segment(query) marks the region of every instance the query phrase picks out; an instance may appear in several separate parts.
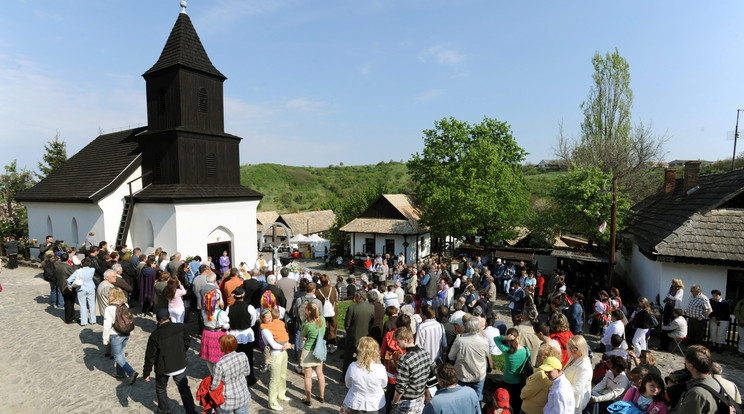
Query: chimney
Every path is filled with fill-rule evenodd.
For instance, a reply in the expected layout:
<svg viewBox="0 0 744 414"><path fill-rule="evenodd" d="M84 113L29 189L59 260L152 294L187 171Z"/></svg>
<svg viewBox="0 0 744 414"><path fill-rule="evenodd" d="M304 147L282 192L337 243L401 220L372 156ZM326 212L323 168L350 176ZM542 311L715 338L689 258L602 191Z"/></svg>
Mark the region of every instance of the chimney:
<svg viewBox="0 0 744 414"><path fill-rule="evenodd" d="M685 193L698 185L698 181L700 172L700 161L688 161L683 165L685 165L684 176L684 184L683 190Z"/></svg>
<svg viewBox="0 0 744 414"><path fill-rule="evenodd" d="M676 168L665 168L664 190L664 194L668 194L674 191L675 187L676 179Z"/></svg>

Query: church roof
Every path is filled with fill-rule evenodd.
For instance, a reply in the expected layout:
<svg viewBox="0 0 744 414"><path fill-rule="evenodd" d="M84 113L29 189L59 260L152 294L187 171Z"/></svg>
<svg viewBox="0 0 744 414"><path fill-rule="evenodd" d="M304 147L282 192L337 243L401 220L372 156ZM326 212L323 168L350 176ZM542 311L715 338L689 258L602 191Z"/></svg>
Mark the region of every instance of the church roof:
<svg viewBox="0 0 744 414"><path fill-rule="evenodd" d="M160 203L200 201L207 199L212 199L224 201L230 201L230 199L237 199L241 200L252 199L259 200L262 198L262 194L252 189L239 185L226 185L222 186L191 184L151 184L134 194L134 199L138 202L153 202Z"/></svg>
<svg viewBox="0 0 744 414"><path fill-rule="evenodd" d="M95 202L101 199L117 186L121 184L141 163L137 137L146 127L120 131L108 134L100 135L41 181L31 188L16 195L16 199L23 202L42 202L46 201L65 202Z"/></svg>
<svg viewBox="0 0 744 414"><path fill-rule="evenodd" d="M225 79L227 78L214 67L209 58L190 19L186 13L180 13L160 56L156 64L143 74L143 76L174 66L180 66L193 69Z"/></svg>

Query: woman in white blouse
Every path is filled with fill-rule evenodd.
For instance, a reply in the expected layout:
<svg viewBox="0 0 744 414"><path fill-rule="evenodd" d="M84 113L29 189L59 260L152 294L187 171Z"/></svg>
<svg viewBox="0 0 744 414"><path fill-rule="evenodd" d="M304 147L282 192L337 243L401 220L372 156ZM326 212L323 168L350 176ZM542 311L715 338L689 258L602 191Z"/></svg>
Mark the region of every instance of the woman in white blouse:
<svg viewBox="0 0 744 414"><path fill-rule="evenodd" d="M574 393L575 409L575 413L578 414L582 412L588 404L592 387L591 382L593 370L590 358L588 356L588 346L584 337L580 335L575 335L568 340L567 345L567 350L570 356L568 361L563 369L564 374L571 384Z"/></svg>
<svg viewBox="0 0 744 414"><path fill-rule="evenodd" d="M387 374L385 368L380 361L380 351L376 341L370 337L366 336L361 338L357 350L357 360L350 365L345 376L345 384L349 389L343 403L346 408L354 412L369 413L383 413L385 409L385 403L384 390L387 385Z"/></svg>
<svg viewBox="0 0 744 414"><path fill-rule="evenodd" d="M663 325L668 325L673 318L672 312L676 308L683 308L682 305L684 293L684 283L679 279L672 279L670 288L664 300L663 319Z"/></svg>

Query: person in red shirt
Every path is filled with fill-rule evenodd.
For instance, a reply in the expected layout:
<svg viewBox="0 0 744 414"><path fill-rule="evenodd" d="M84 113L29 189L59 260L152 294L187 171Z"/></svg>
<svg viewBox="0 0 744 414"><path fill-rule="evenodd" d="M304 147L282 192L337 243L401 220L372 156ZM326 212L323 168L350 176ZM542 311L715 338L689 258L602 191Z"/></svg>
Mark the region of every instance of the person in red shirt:
<svg viewBox="0 0 744 414"><path fill-rule="evenodd" d="M543 290L545 282L545 278L543 276L541 272L537 272L536 282L535 289L535 294L536 302L537 306L541 306L543 302L542 298L543 294Z"/></svg>
<svg viewBox="0 0 744 414"><path fill-rule="evenodd" d="M369 257L370 256L367 256L365 261L364 262L365 270L366 268L368 271L372 264L372 262Z"/></svg>

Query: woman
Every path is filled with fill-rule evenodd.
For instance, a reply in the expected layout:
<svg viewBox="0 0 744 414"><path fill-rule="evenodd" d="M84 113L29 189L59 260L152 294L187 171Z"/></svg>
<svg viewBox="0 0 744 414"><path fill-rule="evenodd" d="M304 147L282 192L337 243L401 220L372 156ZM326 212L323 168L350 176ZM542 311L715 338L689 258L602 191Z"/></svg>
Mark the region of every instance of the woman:
<svg viewBox="0 0 744 414"><path fill-rule="evenodd" d="M154 313L155 285L157 277L157 267L154 259L148 259L141 273L139 289L140 289L140 300L142 307L142 311L145 315L149 315L152 310Z"/></svg>
<svg viewBox="0 0 744 414"><path fill-rule="evenodd" d="M204 324L204 329L202 333L200 352L200 357L206 361L210 374L213 374L214 366L220 359L224 355L219 345L219 338L226 334L226 330L230 328L229 319L227 312L222 311L223 303L221 299L219 291L213 290L204 295L202 306L202 312Z"/></svg>
<svg viewBox="0 0 744 414"><path fill-rule="evenodd" d="M650 313L650 305L648 301L644 296L638 299L637 307L634 315L633 322L635 328L635 332L632 341L632 343L636 353L639 353L644 350L647 350L647 343L646 336L649 330L652 326L652 317Z"/></svg>
<svg viewBox="0 0 744 414"><path fill-rule="evenodd" d="M218 407L219 414L227 414L231 413L240 414L249 414L250 393L244 378L251 372L249 363L246 355L241 352L234 352L238 346L236 338L231 335L225 335L219 338L219 344L221 351L225 354L220 359L215 366L211 386L211 390L217 389L221 380L224 386L223 393L225 402Z"/></svg>
<svg viewBox="0 0 744 414"><path fill-rule="evenodd" d="M655 356L652 352L648 350L640 351L640 356L638 356L632 351L628 352L628 357L629 363L628 368L632 367L634 363L638 367L645 368L649 372L661 376L661 372L656 360Z"/></svg>
<svg viewBox="0 0 744 414"><path fill-rule="evenodd" d="M384 335L380 352L380 357L384 364L387 374L387 381L391 385L387 387L385 394L386 404L386 413L393 409L391 403L394 396L397 370L397 363L401 356L405 354L406 350L401 348L395 340L394 335L395 331L401 327L411 327L411 319L409 315L401 313L397 318L395 328L389 331Z"/></svg>
<svg viewBox="0 0 744 414"><path fill-rule="evenodd" d="M564 364L564 374L571 384L573 390L575 405L575 414L580 414L586 407L589 401L592 387L591 382L593 372L587 343L585 339L582 335L572 336L568 341L567 347L570 357L567 363Z"/></svg>
<svg viewBox="0 0 744 414"><path fill-rule="evenodd" d="M538 312L534 296L534 284L528 285L523 289L525 293L523 304L523 308L522 312L531 315L538 315Z"/></svg>
<svg viewBox="0 0 744 414"><path fill-rule="evenodd" d="M550 338L556 340L560 345L562 353L561 363L565 366L570 357L567 346L569 341L573 334L569 329L569 325L567 317L558 311L551 316L549 323L550 329Z"/></svg>
<svg viewBox="0 0 744 414"><path fill-rule="evenodd" d="M582 305L584 298L583 294L576 292L572 296L572 303L569 308L568 314L569 330L575 335L583 334L584 312L583 305Z"/></svg>
<svg viewBox="0 0 744 414"><path fill-rule="evenodd" d="M171 277L170 272L161 272L159 277L156 282L153 288L155 296L155 309L167 308L168 301L165 296L165 290Z"/></svg>
<svg viewBox="0 0 744 414"><path fill-rule="evenodd" d="M495 345L504 353L505 365L503 376L504 388L508 391L513 411L518 413L521 408L521 401L520 396L524 383L521 379L521 372L527 361L530 359L529 350L519 344L519 331L514 328L509 328L506 336L498 336L494 338Z"/></svg>
<svg viewBox="0 0 744 414"><path fill-rule="evenodd" d="M268 403L271 410L282 411L284 408L279 405L278 401L287 401L291 400L286 396L286 384L287 364L288 358L286 350L291 348L288 335L284 323L279 319L280 313L279 309L266 309L261 312L261 334L263 341L270 350L269 365L271 373L268 394Z"/></svg>
<svg viewBox="0 0 744 414"><path fill-rule="evenodd" d="M230 270L230 266L231 262L227 251L223 251L222 255L219 259L220 271L222 275L226 275L229 270Z"/></svg>
<svg viewBox="0 0 744 414"><path fill-rule="evenodd" d="M599 299L595 300L594 311L588 318L593 322L590 328L590 334L603 334L605 329L610 321L610 311L609 296L605 290L601 290L599 293Z"/></svg>
<svg viewBox="0 0 744 414"><path fill-rule="evenodd" d="M337 309L338 294L337 290L330 283L329 277L325 274L324 274L319 277L320 287L316 290L315 295L320 301L323 306L321 309L325 309L326 303L328 300L330 303L333 311L333 315L329 316L324 315L327 328L326 330L325 339L331 353L337 351L337 323L338 307Z"/></svg>
<svg viewBox="0 0 744 414"><path fill-rule="evenodd" d="M682 308L682 305L684 293L684 283L679 279L672 279L670 288L664 300L663 319L663 324L668 325L673 318L672 312L676 308Z"/></svg>
<svg viewBox="0 0 744 414"><path fill-rule="evenodd" d="M225 272L225 277L220 284L220 287L222 291L224 298L227 298L227 307L231 306L235 300L232 294L235 288L243 285L243 281L239 275L239 270L236 268L232 268L226 274Z"/></svg>
<svg viewBox="0 0 744 414"><path fill-rule="evenodd" d="M255 339L254 332L252 328L257 320L257 316L255 308L244 300L245 296L245 290L241 287L237 287L233 292L235 302L227 310L230 321L230 329L227 334L234 336L238 344L236 350L245 354L248 359L250 371L250 375L246 378L250 387L256 382L256 378L254 374L253 351L255 347Z"/></svg>
<svg viewBox="0 0 744 414"><path fill-rule="evenodd" d="M76 278L80 277L82 281L82 285L77 287L77 298L80 309L80 325L83 326L87 325L88 321L92 324L96 324L96 287L93 278L95 274L95 270L90 259L86 257L81 262L82 267L71 274L67 280L68 288Z"/></svg>
<svg viewBox="0 0 744 414"><path fill-rule="evenodd" d="M380 351L376 341L370 337L366 336L361 338L357 348L356 361L351 363L345 375L345 385L349 389L343 402L343 406L358 413L372 413L385 414L385 388L388 382L386 371L380 360Z"/></svg>
<svg viewBox="0 0 744 414"><path fill-rule="evenodd" d="M184 321L185 308L183 300L183 296L186 294L186 290L178 279L171 277L168 281L164 293L165 298L168 302L168 310L171 316L171 321L175 323L183 323Z"/></svg>
<svg viewBox="0 0 744 414"><path fill-rule="evenodd" d="M542 370L535 368L533 375L527 378L525 385L522 389L520 395L522 402L521 410L526 414L542 414L544 408L547 403L549 390L552 382ZM561 356L561 352L554 347L544 342L539 348L535 366L539 367L547 357L554 357L560 360Z"/></svg>
<svg viewBox="0 0 744 414"><path fill-rule="evenodd" d="M731 319L731 310L729 304L722 298L721 291L716 289L711 292L710 304L712 311L709 315L710 320L709 325L711 342L713 351L722 352L726 342L726 338Z"/></svg>
<svg viewBox="0 0 744 414"><path fill-rule="evenodd" d="M161 251L158 256L158 266L161 271L165 271L167 270L168 258L167 252Z"/></svg>
<svg viewBox="0 0 744 414"><path fill-rule="evenodd" d="M316 304L311 302L307 304L305 311L306 315L300 334L305 342L301 355L300 362L300 366L303 368L305 392L306 398L302 400L305 405L311 406L312 376L312 372L315 371L319 385L319 392L317 399L322 403L324 402L325 382L325 378L323 372L323 361L318 360L313 354L313 350L318 337L322 338L326 327L325 321L319 314L319 310Z"/></svg>
<svg viewBox="0 0 744 414"><path fill-rule="evenodd" d="M639 388L632 387L624 394L623 401L630 401L639 409L646 413L653 414L668 414L668 408L665 401L665 385L660 375L649 373L644 376Z"/></svg>
<svg viewBox="0 0 744 414"><path fill-rule="evenodd" d="M109 294L109 303L104 312L104 318L102 339L104 345L111 345L111 351L116 363L116 371L115 378L121 378L128 377L131 386L136 380L138 374L128 363L126 360L125 348L131 333L123 334L116 331L113 327L116 317L116 310L119 305L126 306L126 296L123 290L115 287L110 289Z"/></svg>

